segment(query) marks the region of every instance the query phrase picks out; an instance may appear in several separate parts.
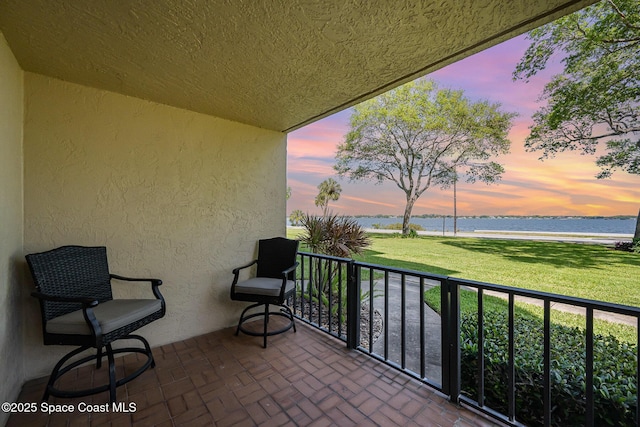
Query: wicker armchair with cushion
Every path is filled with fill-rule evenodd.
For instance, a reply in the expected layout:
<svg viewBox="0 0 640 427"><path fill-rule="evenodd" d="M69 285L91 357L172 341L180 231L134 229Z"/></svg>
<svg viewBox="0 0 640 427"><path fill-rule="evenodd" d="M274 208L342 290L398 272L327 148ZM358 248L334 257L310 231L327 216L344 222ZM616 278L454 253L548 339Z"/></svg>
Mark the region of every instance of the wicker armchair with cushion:
<svg viewBox="0 0 640 427"><path fill-rule="evenodd" d="M116 388L134 379L150 367L156 367L148 341L140 336L131 333L165 315L165 301L158 288L163 282L158 279L142 279L119 276L109 272L106 247L63 246L46 252L30 254L26 257L37 290L31 295L39 299L41 309L44 345L72 345L78 347L60 359L52 371L43 398L45 402L50 395L60 397L80 397L109 390L110 403L116 401ZM97 368L101 369L102 359L106 355L108 359L109 383L89 389L68 391L58 389L53 386L61 376L82 364L95 359ZM111 279L126 281L139 281L150 282L154 298L144 299L112 299ZM116 379L114 353L134 352L146 355L147 359L139 369L124 378ZM145 347L112 348L112 343L120 339L138 339ZM97 352L65 365L71 358L91 348L95 348Z"/></svg>
<svg viewBox="0 0 640 427"><path fill-rule="evenodd" d="M267 337L282 333L292 328L295 330L294 316L290 308L286 305L286 301L292 296L295 290L295 271L298 265L296 261L299 241L278 237L258 241L258 258L248 264L233 270L234 278L231 288L231 300L255 302L243 310L236 331L236 336L240 331L250 335L263 337L263 347L267 348ZM286 326L273 330L269 330L268 325L270 316L282 316L289 320ZM255 317L263 317L263 329L258 332L245 327L244 322ZM239 282L239 274L241 270L250 267L257 263L256 277ZM264 305L264 311L246 315L248 310ZM270 311L270 305L275 305L281 308L277 311Z"/></svg>

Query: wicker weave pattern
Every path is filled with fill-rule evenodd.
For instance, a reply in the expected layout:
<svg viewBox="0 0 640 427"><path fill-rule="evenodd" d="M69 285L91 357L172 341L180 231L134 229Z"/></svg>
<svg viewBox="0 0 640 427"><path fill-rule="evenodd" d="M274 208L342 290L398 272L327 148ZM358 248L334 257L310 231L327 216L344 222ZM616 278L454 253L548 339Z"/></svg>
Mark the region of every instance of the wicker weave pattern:
<svg viewBox="0 0 640 427"><path fill-rule="evenodd" d="M27 255L26 258L28 263L38 291L50 295L69 297L87 297L103 302L113 299L111 289L106 250L105 247L64 246L45 252ZM41 301L46 321L82 308L82 304Z"/></svg>
<svg viewBox="0 0 640 427"><path fill-rule="evenodd" d="M138 321L122 327L102 336L102 341L104 345L108 344L118 339L125 337L133 332L138 329L164 316L164 310L160 310Z"/></svg>

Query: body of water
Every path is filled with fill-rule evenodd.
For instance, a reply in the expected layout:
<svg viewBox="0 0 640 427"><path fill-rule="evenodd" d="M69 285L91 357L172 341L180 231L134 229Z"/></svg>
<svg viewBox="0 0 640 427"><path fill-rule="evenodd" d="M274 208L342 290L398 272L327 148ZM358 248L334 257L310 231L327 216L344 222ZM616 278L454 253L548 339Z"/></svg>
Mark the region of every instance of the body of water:
<svg viewBox="0 0 640 427"><path fill-rule="evenodd" d="M570 217L554 218L500 218L496 217L486 218L463 218L457 218L457 230L463 232L472 232L478 230L513 231L553 232L574 233L596 233L619 234L633 234L635 230L636 219L598 218L574 218ZM419 225L428 231L453 231L453 218L425 218L414 217L410 222ZM373 228L374 224L388 225L402 222L402 218L357 217L356 219L364 228Z"/></svg>

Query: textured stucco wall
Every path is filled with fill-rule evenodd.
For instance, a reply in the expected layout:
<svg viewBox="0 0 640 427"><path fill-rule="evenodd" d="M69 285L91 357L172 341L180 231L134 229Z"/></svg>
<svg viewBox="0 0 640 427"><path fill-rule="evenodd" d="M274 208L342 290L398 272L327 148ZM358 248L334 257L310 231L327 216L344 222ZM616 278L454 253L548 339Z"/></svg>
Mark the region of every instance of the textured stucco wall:
<svg viewBox="0 0 640 427"><path fill-rule="evenodd" d="M271 129L286 130L310 123L423 75L587 5L596 0L487 0L355 1L333 0L205 1L148 1L6 0L0 2L0 24L23 69L69 81Z"/></svg>
<svg viewBox="0 0 640 427"><path fill-rule="evenodd" d="M25 201L24 244L26 253L45 250L64 244L107 245L111 272L137 277L152 276L163 279L162 291L167 301L167 316L141 330L154 347L232 325L236 320L242 305L231 302L228 297L232 268L252 259L257 239L285 234L286 135L209 116L25 72L25 112L24 135ZM54 347L42 347L39 327L30 327L26 335L25 353L31 361L26 373L30 378L47 373L59 352ZM149 285L128 285L116 287L117 297L150 295ZM30 324L37 325L39 321L38 305L32 300L28 315Z"/></svg>
<svg viewBox="0 0 640 427"><path fill-rule="evenodd" d="M0 402L15 401L20 390L24 376L22 360L22 319L21 298L22 274L24 266L22 259L23 212L22 205L22 144L23 96L23 73L8 46L1 32L0 35L0 355ZM8 414L0 413L0 425L4 425Z"/></svg>

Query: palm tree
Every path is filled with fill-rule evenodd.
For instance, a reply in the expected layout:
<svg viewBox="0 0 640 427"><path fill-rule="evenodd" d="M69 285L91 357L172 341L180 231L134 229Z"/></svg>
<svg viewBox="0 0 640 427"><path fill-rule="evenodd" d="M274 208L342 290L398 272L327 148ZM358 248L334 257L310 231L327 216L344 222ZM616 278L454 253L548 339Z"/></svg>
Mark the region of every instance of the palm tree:
<svg viewBox="0 0 640 427"><path fill-rule="evenodd" d="M305 216L304 212L300 210L296 210L292 211L289 217L289 220L292 226L297 226L301 224Z"/></svg>
<svg viewBox="0 0 640 427"><path fill-rule="evenodd" d="M318 185L319 193L315 200L315 205L323 208L323 216L327 217L329 201L337 201L339 198L342 190L340 185L332 178L329 178L324 181Z"/></svg>

